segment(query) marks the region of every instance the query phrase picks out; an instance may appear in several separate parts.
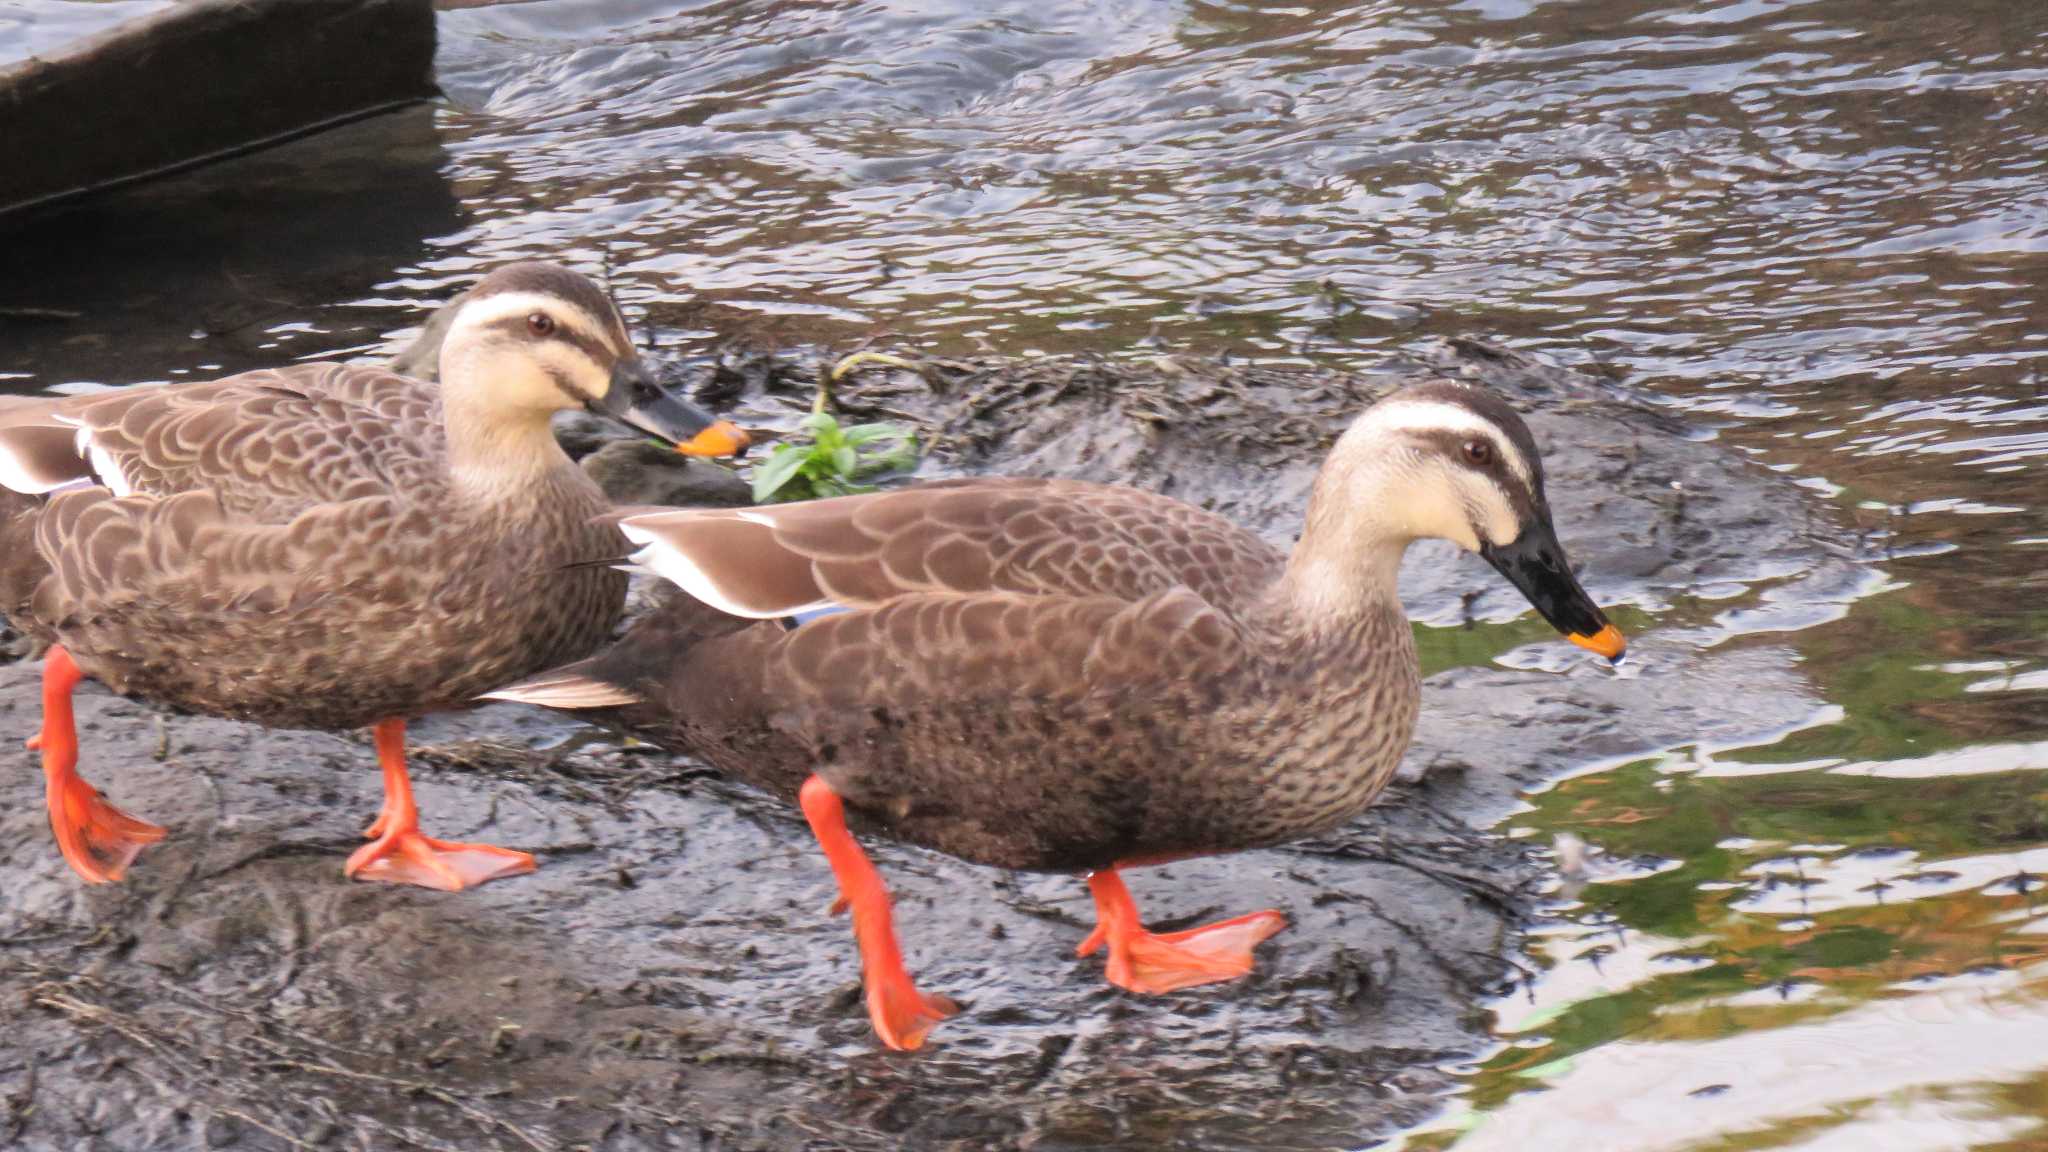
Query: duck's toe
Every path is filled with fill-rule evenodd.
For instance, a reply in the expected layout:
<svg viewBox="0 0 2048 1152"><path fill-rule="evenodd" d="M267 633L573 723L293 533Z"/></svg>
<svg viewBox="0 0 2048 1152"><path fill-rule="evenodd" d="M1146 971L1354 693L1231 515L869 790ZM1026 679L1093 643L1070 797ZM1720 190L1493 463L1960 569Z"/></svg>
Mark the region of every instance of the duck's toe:
<svg viewBox="0 0 2048 1152"><path fill-rule="evenodd" d="M82 779L73 776L52 786L48 799L49 817L60 851L77 874L89 883L117 882L142 849L165 838L166 830L130 815L110 803Z"/></svg>
<svg viewBox="0 0 2048 1152"><path fill-rule="evenodd" d="M887 1047L907 1052L921 1047L929 1031L939 1023L957 1014L961 1009L957 1002L943 995L921 993L907 976L899 972L896 979L885 978L866 980L866 998L870 1017L878 1037Z"/></svg>
<svg viewBox="0 0 2048 1152"><path fill-rule="evenodd" d="M533 872L537 866L532 854L488 845L440 841L411 830L388 833L351 855L344 872L353 879L412 885L447 891L458 891L503 877Z"/></svg>
<svg viewBox="0 0 2048 1152"><path fill-rule="evenodd" d="M1240 978L1250 973L1254 965L1253 948L1287 926L1285 917L1277 911L1265 910L1189 930L1160 934L1138 931L1119 940L1112 935L1108 941L1112 953L1105 974L1112 984L1140 994L1157 994Z"/></svg>

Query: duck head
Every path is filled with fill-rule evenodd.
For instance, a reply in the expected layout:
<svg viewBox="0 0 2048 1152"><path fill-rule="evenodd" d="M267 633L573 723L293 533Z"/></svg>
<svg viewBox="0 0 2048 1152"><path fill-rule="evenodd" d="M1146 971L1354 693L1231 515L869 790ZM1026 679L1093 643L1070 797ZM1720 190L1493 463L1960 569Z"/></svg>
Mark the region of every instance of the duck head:
<svg viewBox="0 0 2048 1152"><path fill-rule="evenodd" d="M1571 641L1614 662L1623 656L1627 642L1576 580L1555 531L1545 495L1541 456L1525 423L1501 398L1486 389L1449 382L1435 382L1395 392L1366 411L1340 439L1316 486L1307 533L1348 537L1348 550L1390 557L1382 581L1391 584L1391 569L1408 544L1421 538L1443 538L1481 556L1520 590L1541 615Z"/></svg>
<svg viewBox="0 0 2048 1152"><path fill-rule="evenodd" d="M446 390L484 390L489 405L498 411L546 418L555 412L580 408L608 416L677 446L678 450L692 455L723 456L742 452L749 440L739 428L662 389L635 347L619 312L607 294L588 278L549 262L523 262L497 268L472 289L454 315L440 352L440 376Z"/></svg>

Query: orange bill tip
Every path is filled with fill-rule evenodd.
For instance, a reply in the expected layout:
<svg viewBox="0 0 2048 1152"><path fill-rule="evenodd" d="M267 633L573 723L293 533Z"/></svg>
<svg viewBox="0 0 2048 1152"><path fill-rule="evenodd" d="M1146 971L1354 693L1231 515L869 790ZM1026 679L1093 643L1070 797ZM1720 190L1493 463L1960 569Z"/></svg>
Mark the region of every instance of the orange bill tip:
<svg viewBox="0 0 2048 1152"><path fill-rule="evenodd" d="M1590 635L1568 634L1567 638L1573 643L1597 654L1612 662L1619 661L1626 651L1627 643L1621 630L1609 623L1598 632Z"/></svg>
<svg viewBox="0 0 2048 1152"><path fill-rule="evenodd" d="M728 457L738 455L750 445L750 437L736 425L720 419L686 442L676 445L675 451L685 455L700 457Z"/></svg>

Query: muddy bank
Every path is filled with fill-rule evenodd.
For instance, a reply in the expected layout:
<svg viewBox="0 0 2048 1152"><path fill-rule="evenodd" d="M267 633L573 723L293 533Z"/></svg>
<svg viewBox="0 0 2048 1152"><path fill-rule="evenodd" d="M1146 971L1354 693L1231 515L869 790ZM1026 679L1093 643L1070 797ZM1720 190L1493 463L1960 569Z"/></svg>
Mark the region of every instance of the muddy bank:
<svg viewBox="0 0 2048 1152"><path fill-rule="evenodd" d="M536 712L501 706L419 725L416 779L430 831L534 849L540 873L456 896L344 883L339 863L377 807L377 781L366 742L156 714L88 687L79 703L87 775L121 805L173 829L120 888L83 888L49 845L32 756L0 779L0 862L10 886L0 917L0 1144L39 1150L187 1148L666 1149L1296 1149L1352 1147L1435 1108L1452 1066L1480 1050L1479 1000L1515 983L1514 932L1539 905L1547 874L1524 848L1472 830L1510 808L1518 788L1590 759L1771 722L1760 707L1802 716L1812 704L1785 651L1642 635L1620 676L1545 638L1495 661L1458 659L1448 629L1424 631L1424 650L1451 667L1428 680L1410 781L1341 835L1284 849L1138 872L1131 882L1156 926L1274 905L1293 919L1244 983L1144 1000L1115 991L1071 952L1091 920L1084 887L1068 878L1008 876L885 844L874 855L895 886L908 962L924 984L969 1005L917 1055L876 1051L860 1006L854 945L843 921L826 916L833 881L794 814L665 755L618 745ZM1800 490L1589 380L1475 346L1442 346L1372 377L1179 361L1142 367L1052 361L863 371L836 393L847 411L914 420L937 446L929 471L1052 472L1157 486L1288 539L1320 451L1344 420L1403 373L1475 375L1523 399L1546 450L1560 531L1599 598L1659 605L1748 583L1809 605L1855 573L1833 531L1804 517ZM1444 625L1510 615L1512 596L1480 562L1432 551L1412 557L1403 586L1418 617ZM806 400L816 372L806 361L754 360L718 380L733 400L766 419ZM34 728L36 666L0 667L0 732Z"/></svg>

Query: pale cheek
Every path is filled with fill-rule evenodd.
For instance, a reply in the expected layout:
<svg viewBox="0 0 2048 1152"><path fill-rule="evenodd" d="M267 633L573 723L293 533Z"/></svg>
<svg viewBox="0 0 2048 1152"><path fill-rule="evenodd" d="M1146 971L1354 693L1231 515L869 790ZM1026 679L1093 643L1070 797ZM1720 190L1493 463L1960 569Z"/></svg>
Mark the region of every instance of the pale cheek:
<svg viewBox="0 0 2048 1152"><path fill-rule="evenodd" d="M606 396L610 386L610 373L600 367L587 356L579 352L565 348L550 349L558 354L554 363L580 394L594 401L602 401Z"/></svg>
<svg viewBox="0 0 2048 1152"><path fill-rule="evenodd" d="M1439 538L1448 540L1469 551L1477 551L1480 545L1466 510L1467 503L1453 485L1439 474L1418 469L1411 476L1403 494L1401 511L1408 535L1418 538Z"/></svg>
<svg viewBox="0 0 2048 1152"><path fill-rule="evenodd" d="M563 399L546 369L529 356L519 355L506 355L499 358L498 368L494 374L494 390L508 401L511 406L552 408L562 406Z"/></svg>
<svg viewBox="0 0 2048 1152"><path fill-rule="evenodd" d="M1462 538L1452 537L1470 550L1477 551L1482 544L1505 546L1513 543L1520 531L1520 523L1502 493L1492 484L1474 477L1459 476L1456 480L1462 498L1459 502L1458 517Z"/></svg>
<svg viewBox="0 0 2048 1152"><path fill-rule="evenodd" d="M535 398L550 407L565 408L573 406L554 384L556 378L566 379L579 394L595 400L602 399L608 388L609 380L586 356L558 344L544 344L536 348L536 358L551 371L540 375L546 390Z"/></svg>
<svg viewBox="0 0 2048 1152"><path fill-rule="evenodd" d="M1493 511L1486 526L1486 530L1489 541L1498 546L1505 546L1513 543L1520 533L1520 525L1517 519L1509 509L1496 507Z"/></svg>

